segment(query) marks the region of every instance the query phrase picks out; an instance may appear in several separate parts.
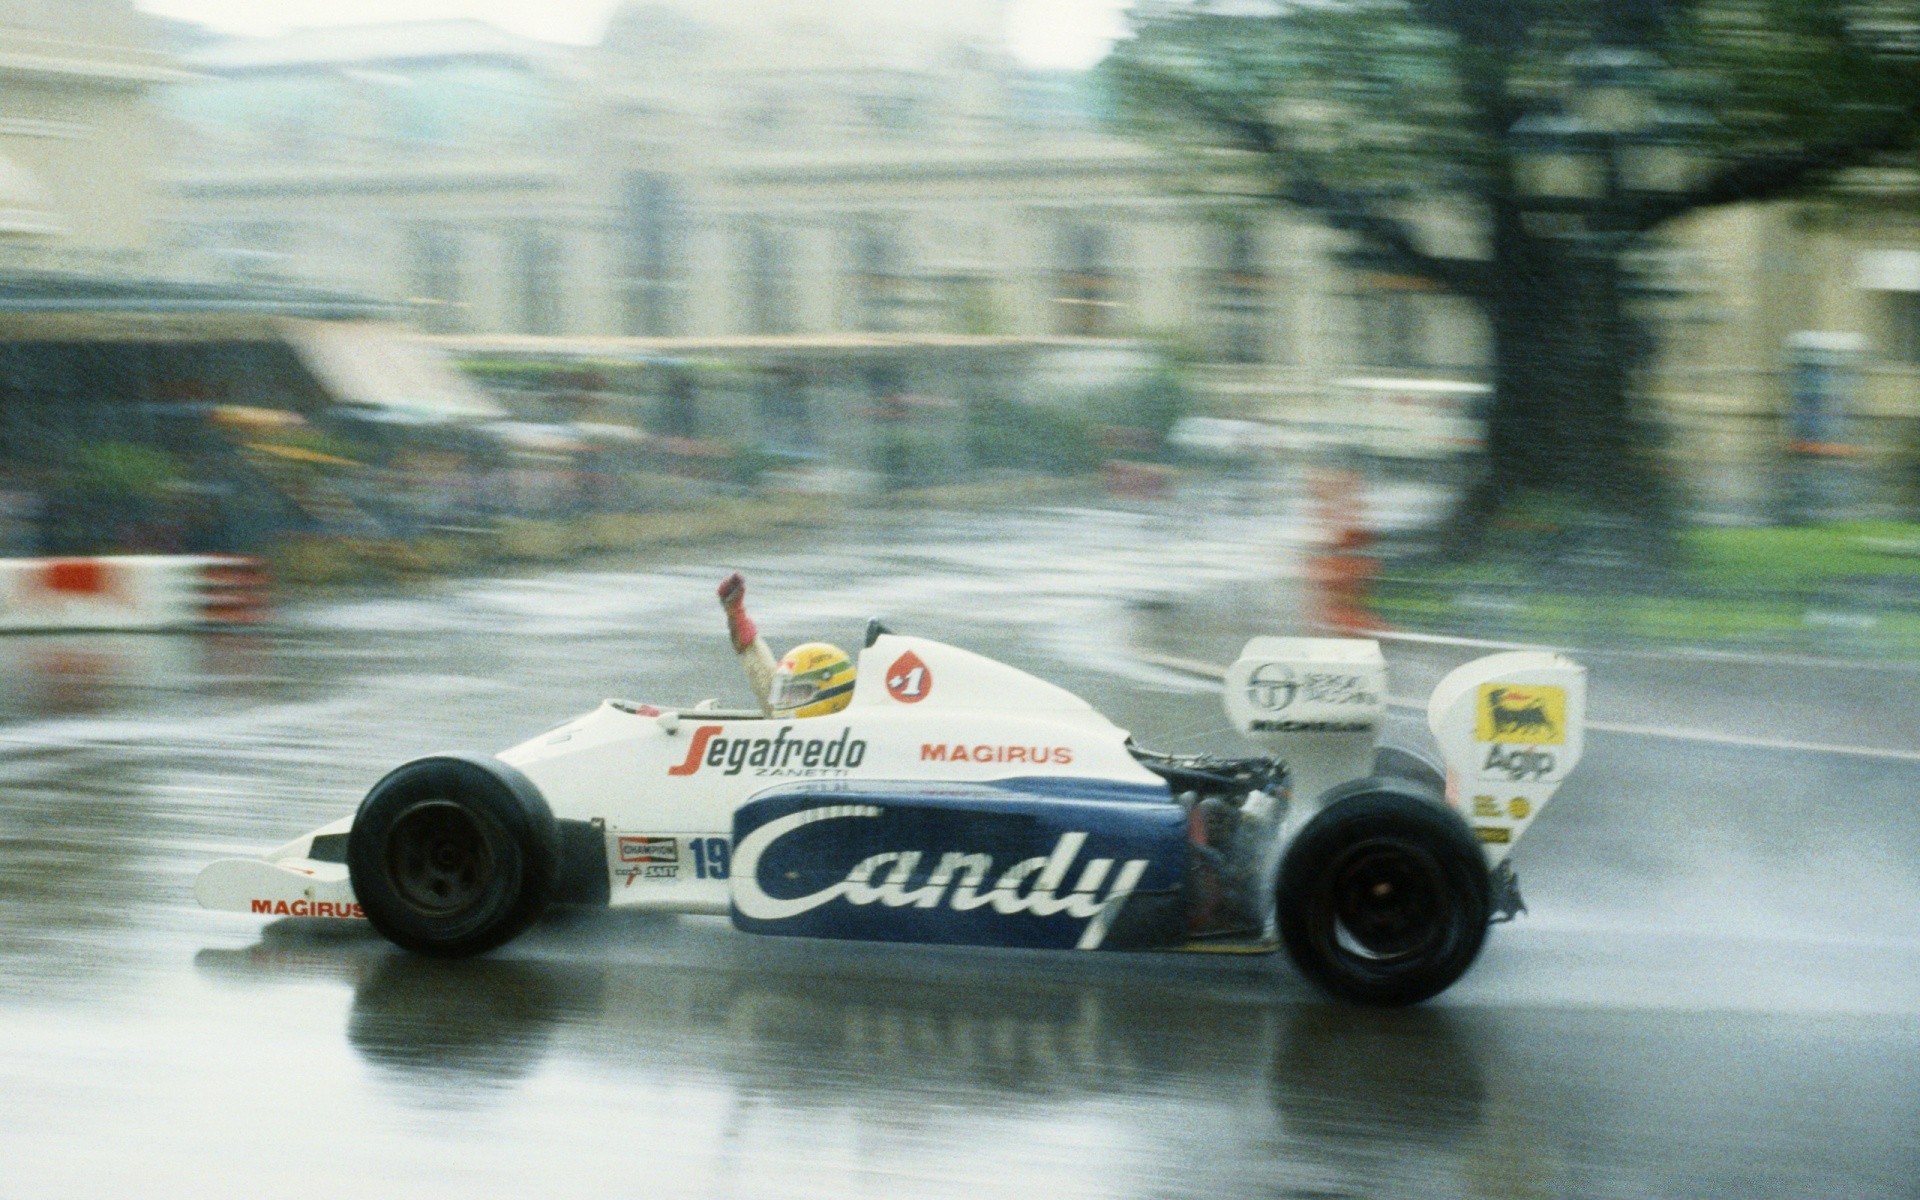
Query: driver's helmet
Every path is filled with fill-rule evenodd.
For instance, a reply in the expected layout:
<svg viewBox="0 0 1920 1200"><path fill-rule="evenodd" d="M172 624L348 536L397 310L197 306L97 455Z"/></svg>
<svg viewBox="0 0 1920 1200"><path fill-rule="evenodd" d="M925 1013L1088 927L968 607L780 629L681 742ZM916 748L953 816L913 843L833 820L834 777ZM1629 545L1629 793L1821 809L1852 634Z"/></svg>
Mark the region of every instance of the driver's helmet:
<svg viewBox="0 0 1920 1200"><path fill-rule="evenodd" d="M857 669L846 652L831 644L813 642L794 647L780 661L773 678L771 705L776 716L811 717L839 712L851 702Z"/></svg>

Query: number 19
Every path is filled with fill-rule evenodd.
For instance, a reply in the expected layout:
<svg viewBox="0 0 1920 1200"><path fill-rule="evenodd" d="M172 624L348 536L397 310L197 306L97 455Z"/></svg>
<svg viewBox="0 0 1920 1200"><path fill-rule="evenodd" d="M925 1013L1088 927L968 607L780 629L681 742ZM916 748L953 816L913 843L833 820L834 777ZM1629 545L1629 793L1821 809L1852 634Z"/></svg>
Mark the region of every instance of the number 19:
<svg viewBox="0 0 1920 1200"><path fill-rule="evenodd" d="M723 880L728 878L730 865L730 850L728 839L719 837L689 839L697 878Z"/></svg>

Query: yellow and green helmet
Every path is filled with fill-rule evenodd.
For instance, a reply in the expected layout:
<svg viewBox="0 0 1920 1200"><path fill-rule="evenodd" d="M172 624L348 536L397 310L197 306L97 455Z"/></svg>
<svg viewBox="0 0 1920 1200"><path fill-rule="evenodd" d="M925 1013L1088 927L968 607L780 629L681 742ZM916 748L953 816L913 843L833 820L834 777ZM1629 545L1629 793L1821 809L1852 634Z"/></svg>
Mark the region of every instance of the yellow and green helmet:
<svg viewBox="0 0 1920 1200"><path fill-rule="evenodd" d="M846 652L828 643L810 642L793 648L780 661L773 678L771 705L777 716L810 717L839 712L850 703L856 676L855 664Z"/></svg>

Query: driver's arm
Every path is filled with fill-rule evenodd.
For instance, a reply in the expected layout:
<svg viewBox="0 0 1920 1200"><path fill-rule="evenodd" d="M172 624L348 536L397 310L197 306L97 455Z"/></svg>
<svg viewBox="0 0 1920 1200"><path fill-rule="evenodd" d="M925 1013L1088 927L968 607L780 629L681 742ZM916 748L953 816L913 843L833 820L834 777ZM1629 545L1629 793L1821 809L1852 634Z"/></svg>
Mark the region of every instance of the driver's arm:
<svg viewBox="0 0 1920 1200"><path fill-rule="evenodd" d="M754 691L758 704L764 713L772 715L772 687L777 662L759 635L755 624L744 610L745 581L737 571L720 584L717 593L727 617L729 636Z"/></svg>

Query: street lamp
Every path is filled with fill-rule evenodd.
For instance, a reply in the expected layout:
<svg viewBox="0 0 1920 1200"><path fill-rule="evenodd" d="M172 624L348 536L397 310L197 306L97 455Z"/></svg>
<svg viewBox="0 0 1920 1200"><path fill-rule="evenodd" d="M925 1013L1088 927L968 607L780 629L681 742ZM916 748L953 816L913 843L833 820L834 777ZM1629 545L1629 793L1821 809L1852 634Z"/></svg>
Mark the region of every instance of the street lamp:
<svg viewBox="0 0 1920 1200"><path fill-rule="evenodd" d="M1630 381L1653 348L1645 326L1647 292L1635 269L1635 250L1645 241L1646 216L1696 185L1704 160L1695 152L1705 123L1693 114L1664 104L1659 94L1662 64L1646 51L1603 43L1569 57L1565 64L1569 85L1555 102L1515 122L1508 133L1509 162L1526 229L1561 246L1562 271L1553 285L1560 293L1559 327L1575 340L1566 365L1566 387L1601 422L1629 413ZM1585 445L1576 470L1596 480L1611 472L1622 442L1598 438Z"/></svg>
<svg viewBox="0 0 1920 1200"><path fill-rule="evenodd" d="M1696 150L1705 121L1697 113L1663 104L1656 93L1660 62L1643 51L1603 46L1573 55L1566 61L1573 84L1560 105L1522 118L1511 127L1510 143L1516 188L1543 233L1606 234L1627 231L1633 206L1645 201L1683 193L1696 183L1704 161Z"/></svg>

